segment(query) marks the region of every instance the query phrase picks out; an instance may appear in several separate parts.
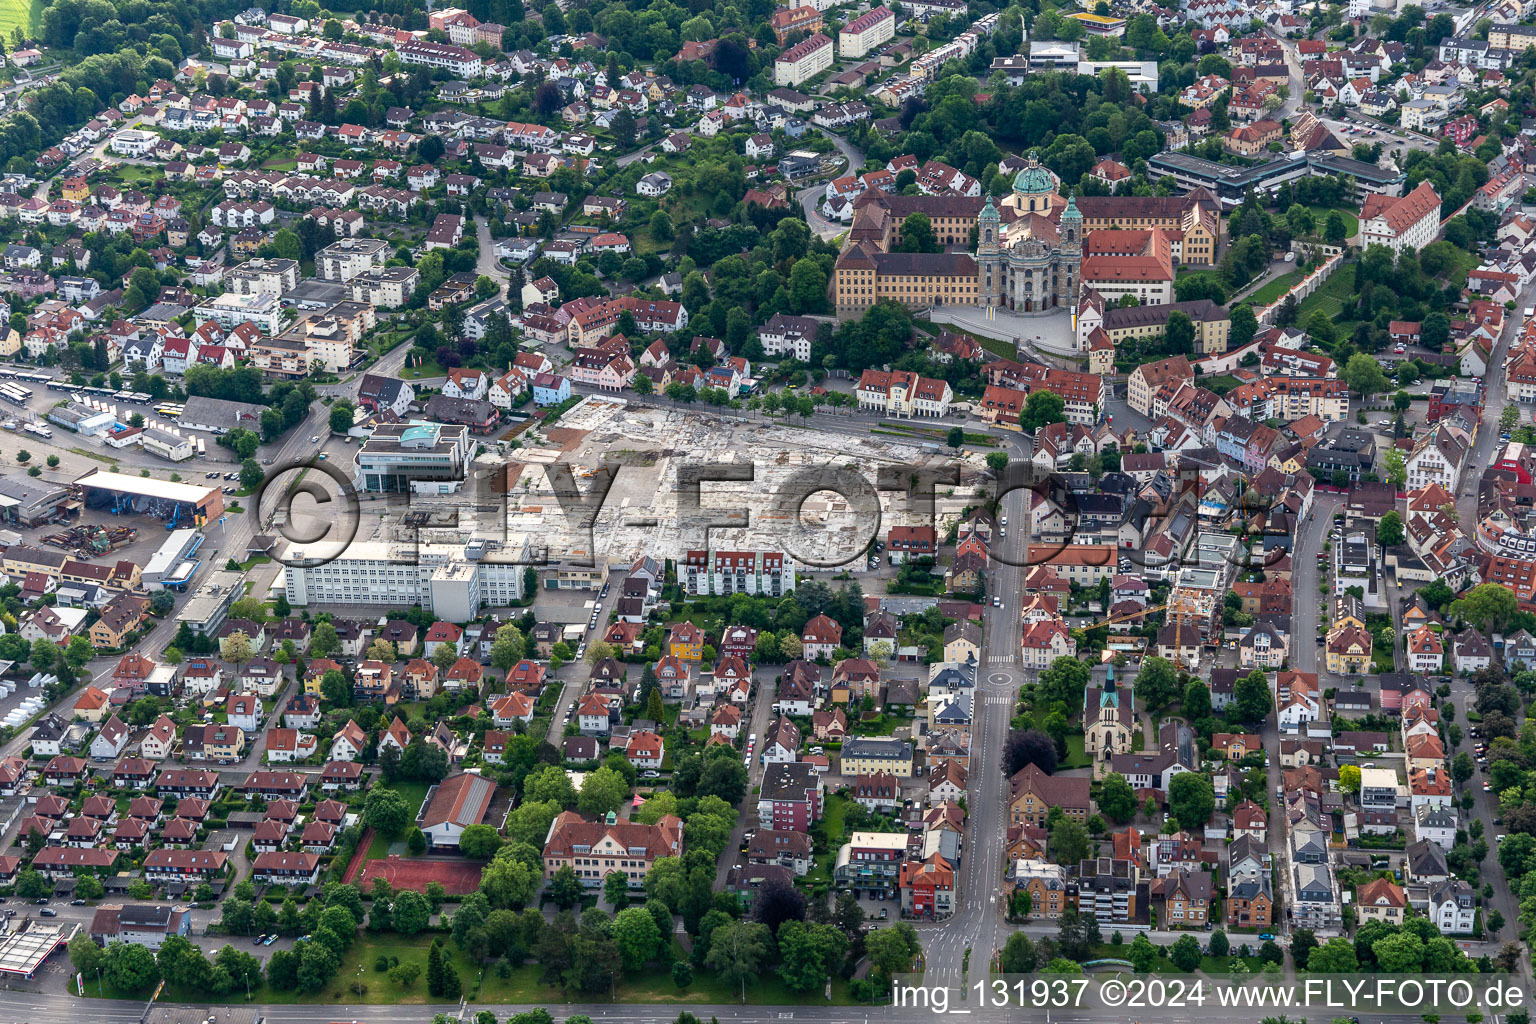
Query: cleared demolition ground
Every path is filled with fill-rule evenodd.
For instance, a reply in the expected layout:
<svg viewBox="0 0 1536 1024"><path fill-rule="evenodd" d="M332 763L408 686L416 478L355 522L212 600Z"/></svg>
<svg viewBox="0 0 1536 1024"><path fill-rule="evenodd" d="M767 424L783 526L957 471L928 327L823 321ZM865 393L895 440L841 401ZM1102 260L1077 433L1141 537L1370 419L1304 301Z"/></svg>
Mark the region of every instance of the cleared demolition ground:
<svg viewBox="0 0 1536 1024"><path fill-rule="evenodd" d="M785 550L799 563L830 568L853 559L894 526L928 524L930 511L901 491L915 475L935 474L957 462L949 452L939 454L915 444L715 413L632 407L621 400L593 397L570 411L544 433L545 444L515 450L504 473L508 535L525 536L551 560L593 560L598 564L627 563L643 555L678 554L691 549ZM983 462L979 454L961 458L959 485L941 484L935 488L940 531L967 506L976 504ZM561 503L555 492L562 481L547 469L561 462L572 468L574 488L591 503L601 491L598 466L620 466L594 522L592 504ZM696 504L686 498L688 475L722 476L719 466L735 466L745 480L701 482Z"/></svg>

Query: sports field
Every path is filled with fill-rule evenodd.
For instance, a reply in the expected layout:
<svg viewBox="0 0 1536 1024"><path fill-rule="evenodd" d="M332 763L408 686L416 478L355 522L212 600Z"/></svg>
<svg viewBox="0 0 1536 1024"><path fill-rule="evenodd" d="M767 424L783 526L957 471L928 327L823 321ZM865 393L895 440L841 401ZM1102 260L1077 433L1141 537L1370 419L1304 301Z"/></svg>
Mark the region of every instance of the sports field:
<svg viewBox="0 0 1536 1024"><path fill-rule="evenodd" d="M383 877L396 889L409 889L422 892L430 881L438 881L449 895L461 895L477 889L483 865L475 861L405 858L390 856L382 860L368 860L357 883L365 892L370 891L373 878Z"/></svg>

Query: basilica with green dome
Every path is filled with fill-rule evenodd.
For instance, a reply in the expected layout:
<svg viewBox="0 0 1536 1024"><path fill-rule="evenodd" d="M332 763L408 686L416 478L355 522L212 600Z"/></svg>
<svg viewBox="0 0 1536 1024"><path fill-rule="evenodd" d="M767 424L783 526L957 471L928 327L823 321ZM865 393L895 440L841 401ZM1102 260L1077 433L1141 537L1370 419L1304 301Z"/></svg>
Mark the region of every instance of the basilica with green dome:
<svg viewBox="0 0 1536 1024"><path fill-rule="evenodd" d="M856 199L853 223L834 269L835 305L839 318L859 317L877 301L897 301L913 310L948 305L998 307L1025 314L1076 309L1082 269L1084 220L1073 199L1061 196L1059 179L1031 152L1026 166L1016 174L1010 194L1000 199L979 194L895 195L874 189ZM909 215L924 215L942 252L911 252L902 245L901 233Z"/></svg>
<svg viewBox="0 0 1536 1024"><path fill-rule="evenodd" d="M1061 198L1058 177L1039 162L1037 153L1030 153L1028 165L1016 174L1011 193L995 204L990 196L977 217L978 305L1002 307L1022 313L1043 312L1059 308L1076 308L1083 252L1083 219L1072 198Z"/></svg>

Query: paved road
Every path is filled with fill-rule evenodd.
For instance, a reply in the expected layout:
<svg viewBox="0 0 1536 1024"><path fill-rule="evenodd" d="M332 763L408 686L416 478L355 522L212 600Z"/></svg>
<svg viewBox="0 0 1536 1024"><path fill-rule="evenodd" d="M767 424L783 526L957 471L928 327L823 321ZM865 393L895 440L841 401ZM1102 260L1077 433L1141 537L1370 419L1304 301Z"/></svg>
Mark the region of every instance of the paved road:
<svg viewBox="0 0 1536 1024"><path fill-rule="evenodd" d="M721 1024L783 1024L788 1021L822 1024L917 1024L941 1019L933 1009L850 1006L798 1006L794 1007L681 1004L570 1003L546 1008L561 1022L581 1014L597 1022L621 1021L625 1024L672 1024L683 1009L702 1020L714 1018ZM253 1007L269 1024L319 1024L339 1020L381 1024L426 1024L435 1013L459 1014L459 1003L449 1004L332 1006L308 1005L258 1005ZM1059 1024L1105 1024L1105 1015L1085 1009L1045 1012L981 1006L960 1009L957 1000L950 1012L966 1013L968 1019L1007 1024L1021 1019ZM79 1024L79 1003L64 995L37 996L30 1003L25 995L14 997L14 1016L24 1016L28 1024ZM144 1002L92 1000L90 1017L101 1024L140 1024L146 1020ZM1187 1024L1210 1017L1210 1008L1135 1010L1135 1019L1142 1024ZM525 1010L541 1009L540 1005L514 1004L485 1005L472 1003L465 1009L468 1017L481 1010L494 1011L500 1019ZM1363 1018L1364 1024L1417 1024L1422 1018L1410 1014L1370 1014ZM229 1004L214 1004L208 1015L219 1022L228 1018ZM159 1024L163 1015L151 1008L146 1024ZM1310 1014L1313 1019L1330 1016L1327 1010ZM1259 1012L1247 1011L1247 1017L1258 1018ZM1499 1024L1499 1017L1492 1017L1489 1024Z"/></svg>
<svg viewBox="0 0 1536 1024"><path fill-rule="evenodd" d="M1006 788L1001 759L1013 708L1026 673L1019 663L1021 628L1019 609L1023 571L1019 566L994 559L989 575L989 594L1001 597L1002 607L985 606L983 645L978 668L967 792L968 815L958 880L957 906L952 918L923 933L928 979L954 986L962 984L966 950L970 949L969 978L985 977L992 953L1002 945L1010 928L1004 924L997 894L1005 867ZM1011 563L1023 562L1027 550L1027 492L1019 487L1003 497L1001 508L1010 525L992 547ZM1014 432L998 432L1014 458L1025 461L1030 453L1028 439Z"/></svg>
<svg viewBox="0 0 1536 1024"><path fill-rule="evenodd" d="M1280 41L1290 75L1288 85L1289 96L1272 116L1276 121L1282 121L1294 115L1300 106L1305 88L1302 70L1296 43L1266 25L1263 31Z"/></svg>
<svg viewBox="0 0 1536 1024"><path fill-rule="evenodd" d="M474 219L477 233L478 249L477 274L490 277L498 283L501 297L506 297L511 275L495 256L495 245L490 233L488 221L483 215L475 215ZM408 345L400 348L408 350Z"/></svg>

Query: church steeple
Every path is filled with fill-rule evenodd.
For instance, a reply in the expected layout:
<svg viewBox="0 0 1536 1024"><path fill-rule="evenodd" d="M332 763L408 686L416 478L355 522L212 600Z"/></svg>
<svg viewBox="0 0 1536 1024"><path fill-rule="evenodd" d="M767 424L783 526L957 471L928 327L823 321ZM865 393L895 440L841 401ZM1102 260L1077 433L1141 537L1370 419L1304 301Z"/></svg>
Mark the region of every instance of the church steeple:
<svg viewBox="0 0 1536 1024"><path fill-rule="evenodd" d="M996 252L1000 243L1000 215L994 205L990 192L986 198L984 206L977 216L977 244L979 253Z"/></svg>
<svg viewBox="0 0 1536 1024"><path fill-rule="evenodd" d="M1066 207L1061 216L1060 223L1062 241L1064 245L1076 245L1081 243L1083 218L1075 203L1075 195L1069 195Z"/></svg>

